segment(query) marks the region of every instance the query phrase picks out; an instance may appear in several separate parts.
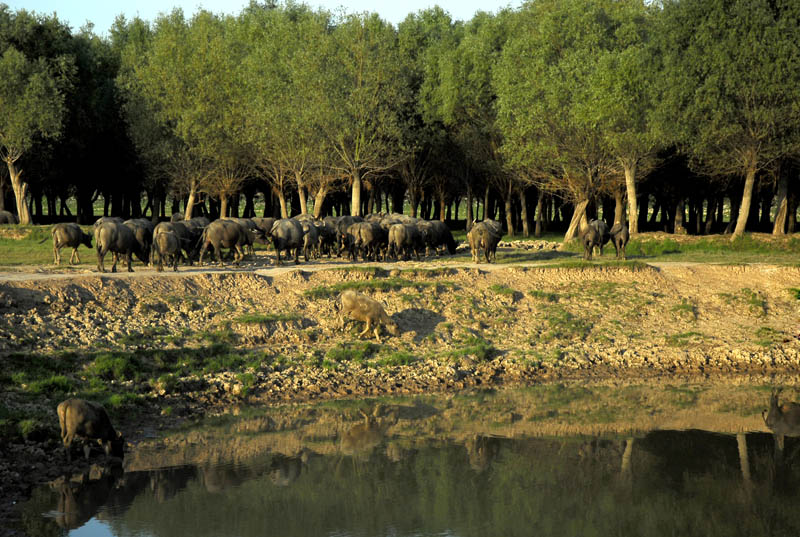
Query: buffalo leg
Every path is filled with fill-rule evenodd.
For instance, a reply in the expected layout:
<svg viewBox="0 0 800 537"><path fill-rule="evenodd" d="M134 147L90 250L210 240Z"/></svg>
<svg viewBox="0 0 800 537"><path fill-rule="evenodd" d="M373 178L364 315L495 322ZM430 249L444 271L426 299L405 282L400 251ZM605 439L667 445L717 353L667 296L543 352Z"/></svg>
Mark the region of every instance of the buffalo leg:
<svg viewBox="0 0 800 537"><path fill-rule="evenodd" d="M126 256L127 267L127 271L129 272L133 272L132 266L132 253L128 252Z"/></svg>
<svg viewBox="0 0 800 537"><path fill-rule="evenodd" d="M70 258L70 264L73 264L73 256L74 256L77 262L77 264L80 264L80 260L77 247L76 246L73 250L73 252Z"/></svg>
<svg viewBox="0 0 800 537"><path fill-rule="evenodd" d="M53 249L54 255L54 264L59 265L60 265L60 253L54 241Z"/></svg>

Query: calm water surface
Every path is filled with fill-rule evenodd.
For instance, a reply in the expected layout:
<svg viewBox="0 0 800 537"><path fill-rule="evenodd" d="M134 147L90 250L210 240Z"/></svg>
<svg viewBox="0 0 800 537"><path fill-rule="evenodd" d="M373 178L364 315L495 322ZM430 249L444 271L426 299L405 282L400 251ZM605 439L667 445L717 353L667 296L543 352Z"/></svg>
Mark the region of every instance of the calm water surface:
<svg viewBox="0 0 800 537"><path fill-rule="evenodd" d="M637 425L609 425L609 432L589 434L556 434L539 423L569 422L571 413L549 410L542 419L524 409L524 397L542 400L541 392L523 396L485 395L475 399L353 403L348 407L296 407L265 414L230 417L194 431L183 431L137 447L126 458L124 473L80 484L61 481L37 490L24 509L25 530L32 535L117 536L501 536L579 536L718 535L723 536L800 535L800 465L797 439L787 439L783 452L776 450L774 438L766 432L731 432L698 430L639 430ZM569 397L559 403L568 409L574 402ZM588 421L577 428L598 429ZM648 415L661 412L655 404Z"/></svg>

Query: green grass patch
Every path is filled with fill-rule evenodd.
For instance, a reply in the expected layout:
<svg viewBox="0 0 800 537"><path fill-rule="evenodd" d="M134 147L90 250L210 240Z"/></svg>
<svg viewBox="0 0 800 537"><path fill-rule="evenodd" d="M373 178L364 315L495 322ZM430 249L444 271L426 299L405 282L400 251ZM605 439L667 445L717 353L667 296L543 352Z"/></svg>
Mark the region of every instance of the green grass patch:
<svg viewBox="0 0 800 537"><path fill-rule="evenodd" d="M494 284L488 287L493 292L500 295L513 296L516 291L503 284Z"/></svg>
<svg viewBox="0 0 800 537"><path fill-rule="evenodd" d="M480 361L486 361L491 359L497 351L489 341L478 335L470 335L456 342L456 348L443 354L444 357L453 360L472 357Z"/></svg>
<svg viewBox="0 0 800 537"><path fill-rule="evenodd" d="M341 292L351 289L357 291L373 290L386 291L395 291L406 288L413 288L424 287L424 284L415 282L401 278L394 277L390 278L360 281L343 282L329 286L317 286L304 292L304 296L313 299L332 298L338 296Z"/></svg>
<svg viewBox="0 0 800 537"><path fill-rule="evenodd" d="M749 312L758 316L766 316L767 312L767 302L762 293L753 290L749 288L743 288L737 293L719 293L719 295L728 305L739 305L746 306Z"/></svg>
<svg viewBox="0 0 800 537"><path fill-rule="evenodd" d="M681 303L672 307L671 311L672 311L683 317L693 321L697 321L697 310L695 305L685 299L683 299Z"/></svg>
<svg viewBox="0 0 800 537"><path fill-rule="evenodd" d="M755 333L756 337L755 343L760 346L768 348L779 343L783 340L783 334L779 331L767 326L759 327Z"/></svg>
<svg viewBox="0 0 800 537"><path fill-rule="evenodd" d="M788 290L793 297L797 300L800 300L800 288L790 288Z"/></svg>
<svg viewBox="0 0 800 537"><path fill-rule="evenodd" d="M691 408L695 406L699 397L699 390L687 387L666 386L665 391L667 394L671 395L671 399L670 403L678 409L682 409Z"/></svg>
<svg viewBox="0 0 800 537"><path fill-rule="evenodd" d="M324 360L327 360L331 365L344 362L350 362L358 364L364 364L379 350L380 346L369 342L345 342L333 347L326 352L322 363L325 368Z"/></svg>
<svg viewBox="0 0 800 537"><path fill-rule="evenodd" d="M541 340L546 343L554 340L569 339L576 339L585 340L591 331L592 325L589 321L578 316L559 306L546 306L543 312L549 329L541 336Z"/></svg>
<svg viewBox="0 0 800 537"><path fill-rule="evenodd" d="M406 351L394 351L385 356L381 356L376 362L376 365L387 367L407 366L417 361L417 357Z"/></svg>
<svg viewBox="0 0 800 537"><path fill-rule="evenodd" d="M671 346L676 347L682 347L686 346L691 343L693 338L703 339L704 335L702 333L693 331L685 332L666 336L666 343Z"/></svg>
<svg viewBox="0 0 800 537"><path fill-rule="evenodd" d="M529 291L529 295L537 299L546 301L554 303L559 301L560 296L558 293L550 292L543 291L534 289Z"/></svg>
<svg viewBox="0 0 800 537"><path fill-rule="evenodd" d="M263 324L273 322L289 322L301 320L301 316L296 314L277 313L269 314L260 314L254 313L252 314L245 314L235 319L235 322L245 324Z"/></svg>

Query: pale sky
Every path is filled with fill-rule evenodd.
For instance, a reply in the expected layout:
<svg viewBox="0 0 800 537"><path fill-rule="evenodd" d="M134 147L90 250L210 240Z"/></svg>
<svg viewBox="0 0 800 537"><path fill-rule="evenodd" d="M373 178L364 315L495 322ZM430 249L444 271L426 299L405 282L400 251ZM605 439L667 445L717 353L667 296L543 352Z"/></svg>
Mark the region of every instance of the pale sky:
<svg viewBox="0 0 800 537"><path fill-rule="evenodd" d="M106 36L117 14L123 14L129 19L137 15L145 20L152 21L161 13L169 12L174 7L182 7L186 16L190 16L200 7L216 13L239 13L244 6L249 5L249 0L143 0L126 2L115 0L0 0L8 5L12 11L23 9L43 14L51 14L55 12L60 20L67 22L76 33L87 21L93 22L95 34ZM437 2L426 0L410 0L403 2L380 2L365 0L309 0L304 2L313 8L322 7L333 11L342 6L347 13L355 13L364 11L377 12L386 20L396 25L404 19L408 14L437 5L446 10L455 20L470 20L477 10L495 12L504 7L518 7L522 0L441 0Z"/></svg>

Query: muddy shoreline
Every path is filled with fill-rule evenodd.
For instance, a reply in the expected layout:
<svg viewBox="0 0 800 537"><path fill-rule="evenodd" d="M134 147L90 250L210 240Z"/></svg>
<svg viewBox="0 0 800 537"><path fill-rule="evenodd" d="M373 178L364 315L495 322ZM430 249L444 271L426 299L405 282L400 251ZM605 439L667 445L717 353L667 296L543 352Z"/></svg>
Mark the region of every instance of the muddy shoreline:
<svg viewBox="0 0 800 537"><path fill-rule="evenodd" d="M135 412L122 412L115 421L134 449L138 441L183 423L250 405L258 406L333 399L445 393L535 385L543 383L693 382L700 380L734 384L794 385L800 368L800 306L789 290L798 286L800 269L790 267L683 265L653 267L578 269L563 268L495 267L490 272L462 267L338 270L307 271L292 269L273 275L213 272L165 277L146 273L133 278L78 274L50 279L7 278L0 283L0 357L71 353L79 367L90 368L101 351L135 357L152 376L108 381L115 390L138 396ZM14 505L27 496L34 485L60 476L103 472L105 462L94 460L100 469L79 461L69 468L61 463L55 412L56 397L43 396L32 402L23 384L3 393L4 407L18 409L37 407L45 424L42 432L23 441L0 441L0 535L14 535L18 515ZM381 343L356 339L358 328L339 329L334 302L336 294L348 285L381 300L404 333L398 338L385 337ZM149 358L165 350L195 349L198 354L213 344L256 358L231 370L170 372L165 382L158 382Z"/></svg>

